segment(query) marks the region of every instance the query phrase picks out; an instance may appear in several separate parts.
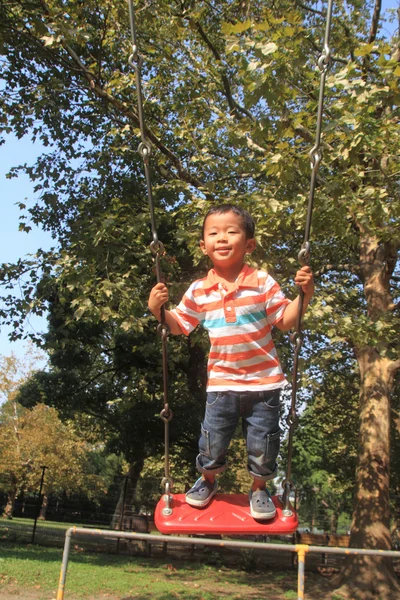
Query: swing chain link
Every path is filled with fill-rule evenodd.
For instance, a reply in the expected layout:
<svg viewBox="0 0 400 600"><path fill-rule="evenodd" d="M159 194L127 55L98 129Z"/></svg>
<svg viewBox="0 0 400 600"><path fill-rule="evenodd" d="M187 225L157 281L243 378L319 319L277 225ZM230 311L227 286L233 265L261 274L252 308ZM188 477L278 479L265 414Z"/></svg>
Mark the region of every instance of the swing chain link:
<svg viewBox="0 0 400 600"><path fill-rule="evenodd" d="M332 63L331 50L329 46L333 4L333 0L328 0L324 43L322 52L317 62L320 73L320 81L316 128L315 143L309 154L311 162L311 178L304 239L298 258L300 265L304 266L309 264L310 256L310 236L314 198L318 170L322 160L321 137L326 75ZM291 337L294 349L292 380L292 394L290 411L287 420L289 426L287 460L287 478L283 483L283 514L290 514L290 492L292 487L291 476L291 469L294 427L297 421L296 408L298 381L298 370L299 356L303 341L301 328L304 303L304 293L301 288L299 295L299 303L295 330Z"/></svg>
<svg viewBox="0 0 400 600"><path fill-rule="evenodd" d="M310 254L310 244L308 241L303 243L301 250L299 251L298 258L299 263L303 266L309 264Z"/></svg>
<svg viewBox="0 0 400 600"><path fill-rule="evenodd" d="M149 159L152 151L152 147L146 136L144 116L141 75L141 71L144 60L138 49L134 8L132 0L129 0L129 6L130 26L132 42L132 53L127 60L135 73L138 117L141 139L137 150L143 161L147 187L148 203L150 214L153 240L150 244L150 250L154 257L157 283L163 282L160 260L165 251L163 243L158 238L153 198L150 165ZM166 514L170 514L170 498L169 493L172 488L173 482L170 476L169 461L169 422L173 419L173 414L169 407L168 398L168 338L170 330L165 320L165 307L161 306L160 322L157 327L157 333L161 336L162 347L163 388L164 406L160 413L160 417L164 423L165 454L164 459L164 468L165 476L161 483L165 491Z"/></svg>
<svg viewBox="0 0 400 600"><path fill-rule="evenodd" d="M331 51L327 43L324 43L324 48L317 62L318 67L321 73L326 73L330 68L332 63L331 52Z"/></svg>

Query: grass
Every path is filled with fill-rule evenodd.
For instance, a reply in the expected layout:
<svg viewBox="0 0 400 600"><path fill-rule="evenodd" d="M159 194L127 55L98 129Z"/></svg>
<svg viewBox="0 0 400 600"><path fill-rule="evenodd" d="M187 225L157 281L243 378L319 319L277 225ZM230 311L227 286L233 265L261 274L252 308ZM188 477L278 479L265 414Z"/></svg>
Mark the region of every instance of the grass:
<svg viewBox="0 0 400 600"><path fill-rule="evenodd" d="M271 600L294 600L297 596L297 571L277 571L264 568L264 573L249 573L239 568L226 567L191 561L160 559L113 555L84 553L76 546L71 552L65 591L65 600L87 600L107 598L109 600L126 600L141 599L167 600L177 598L188 600L236 600L243 599L260 600L267 597ZM61 549L3 543L0 547L0 597L5 600L11 599L23 591L26 597L42 600L53 600L56 596L62 556Z"/></svg>

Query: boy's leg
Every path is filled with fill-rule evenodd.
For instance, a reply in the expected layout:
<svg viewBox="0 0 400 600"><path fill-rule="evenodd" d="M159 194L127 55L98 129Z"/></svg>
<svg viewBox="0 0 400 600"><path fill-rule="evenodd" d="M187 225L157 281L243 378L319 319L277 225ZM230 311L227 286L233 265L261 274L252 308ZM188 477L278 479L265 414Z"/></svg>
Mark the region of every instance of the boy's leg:
<svg viewBox="0 0 400 600"><path fill-rule="evenodd" d="M243 429L246 440L248 453L248 470L254 478L250 492L250 508L253 518L268 519L275 517L276 510L266 486L266 481L274 478L277 473L277 466L276 459L278 455L280 443L279 414L280 410L280 390L271 391L252 394L253 402L249 404L249 408L243 419Z"/></svg>
<svg viewBox="0 0 400 600"><path fill-rule="evenodd" d="M236 428L239 416L239 404L237 394L230 392L212 392L207 394L205 416L201 428L201 436L199 442L199 452L196 462L197 467L202 476L186 494L186 500L189 504L199 507L206 506L216 492L217 486L216 475L224 471L226 467L226 456L229 445Z"/></svg>

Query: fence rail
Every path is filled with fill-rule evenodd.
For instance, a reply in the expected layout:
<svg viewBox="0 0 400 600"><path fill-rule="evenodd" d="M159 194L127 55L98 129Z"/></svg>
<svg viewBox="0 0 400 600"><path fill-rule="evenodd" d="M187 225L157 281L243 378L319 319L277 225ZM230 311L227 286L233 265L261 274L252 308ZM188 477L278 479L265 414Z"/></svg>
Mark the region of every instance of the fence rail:
<svg viewBox="0 0 400 600"><path fill-rule="evenodd" d="M298 600L304 600L305 578L305 562L307 553L321 552L321 547L303 544L293 544L289 545L254 542L217 540L204 537L200 539L191 537L163 535L156 535L141 533L115 532L105 530L71 527L66 532L59 584L56 600L64 600L67 573L72 536L83 535L88 536L110 538L140 540L147 542L154 541L168 543L177 543L187 545L197 545L227 548L256 549L262 552L268 550L297 553L298 582ZM400 552L371 549L366 549L331 547L322 547L326 554L377 556L400 559Z"/></svg>

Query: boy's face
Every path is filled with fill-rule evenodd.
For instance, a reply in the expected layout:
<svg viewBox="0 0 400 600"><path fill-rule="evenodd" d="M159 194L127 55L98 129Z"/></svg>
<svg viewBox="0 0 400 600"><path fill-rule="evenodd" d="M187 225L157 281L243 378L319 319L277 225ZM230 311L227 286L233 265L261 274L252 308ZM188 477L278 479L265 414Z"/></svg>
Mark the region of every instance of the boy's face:
<svg viewBox="0 0 400 600"><path fill-rule="evenodd" d="M247 239L246 234L241 217L232 212L218 214L212 214L207 217L204 228L204 239L200 241L200 246L204 254L209 256L215 266L223 268L242 265L245 255L250 253L254 250L256 243L254 238Z"/></svg>

